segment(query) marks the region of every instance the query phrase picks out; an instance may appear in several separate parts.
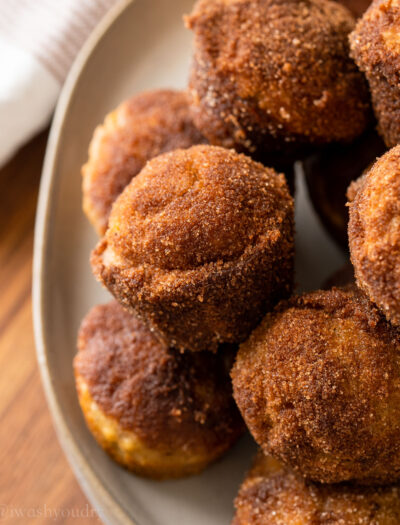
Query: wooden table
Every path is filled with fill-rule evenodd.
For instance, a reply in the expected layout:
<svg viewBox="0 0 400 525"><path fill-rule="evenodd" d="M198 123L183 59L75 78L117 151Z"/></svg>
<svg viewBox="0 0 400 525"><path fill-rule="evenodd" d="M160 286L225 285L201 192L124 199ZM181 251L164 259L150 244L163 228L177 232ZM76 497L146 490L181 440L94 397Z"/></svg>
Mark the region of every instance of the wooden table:
<svg viewBox="0 0 400 525"><path fill-rule="evenodd" d="M36 204L47 133L42 133L21 150L0 172L0 426L0 523L57 523L74 524L101 523L80 489L57 441L42 389L35 354L31 309L31 278L34 220Z"/></svg>

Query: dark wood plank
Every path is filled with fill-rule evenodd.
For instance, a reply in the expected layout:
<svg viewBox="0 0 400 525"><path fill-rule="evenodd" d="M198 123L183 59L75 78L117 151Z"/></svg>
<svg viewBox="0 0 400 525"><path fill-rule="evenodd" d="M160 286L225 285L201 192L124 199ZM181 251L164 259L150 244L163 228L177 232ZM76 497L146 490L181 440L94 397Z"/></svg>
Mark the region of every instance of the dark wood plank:
<svg viewBox="0 0 400 525"><path fill-rule="evenodd" d="M79 487L57 441L42 390L35 355L31 309L31 280L34 216L47 133L42 133L21 150L0 172L0 395L0 463L1 467L0 486L0 522L15 524L38 523L88 524L101 522Z"/></svg>

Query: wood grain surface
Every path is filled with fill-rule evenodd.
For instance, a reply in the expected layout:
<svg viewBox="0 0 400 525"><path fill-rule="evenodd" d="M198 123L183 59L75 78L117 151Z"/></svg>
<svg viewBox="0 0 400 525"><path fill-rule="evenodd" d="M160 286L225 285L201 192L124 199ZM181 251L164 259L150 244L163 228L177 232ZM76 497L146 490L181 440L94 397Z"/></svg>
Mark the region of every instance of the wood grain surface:
<svg viewBox="0 0 400 525"><path fill-rule="evenodd" d="M0 523L43 523L88 524L101 522L79 487L58 443L44 397L36 361L33 334L31 304L31 277L34 221L36 204L47 133L42 133L21 150L0 172L0 400Z"/></svg>

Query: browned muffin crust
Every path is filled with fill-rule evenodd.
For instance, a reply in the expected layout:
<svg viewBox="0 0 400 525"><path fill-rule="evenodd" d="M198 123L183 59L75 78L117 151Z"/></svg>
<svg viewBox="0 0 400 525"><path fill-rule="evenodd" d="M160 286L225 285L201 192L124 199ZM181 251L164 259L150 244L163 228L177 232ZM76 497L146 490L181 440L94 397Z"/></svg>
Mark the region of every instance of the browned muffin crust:
<svg viewBox="0 0 400 525"><path fill-rule="evenodd" d="M354 28L354 19L347 9L335 2L323 0L198 0L190 17L185 18L187 26L195 32L195 51L190 80L190 89L194 122L211 143L247 152L260 159L267 153L300 155L306 151L306 146L337 141L350 141L362 133L369 119L369 97L365 81L348 55L348 33Z"/></svg>
<svg viewBox="0 0 400 525"><path fill-rule="evenodd" d="M389 321L397 325L400 324L400 198L400 145L389 151L377 161L361 182L353 202L350 205L349 240L351 259L354 267L358 285L364 290L369 297L383 312Z"/></svg>
<svg viewBox="0 0 400 525"><path fill-rule="evenodd" d="M350 288L309 293L280 303L274 312L269 314L240 348L232 373L235 399L249 429L264 452L275 456L304 476L315 481L330 483L355 480L362 484L384 484L400 479L400 335L358 289Z"/></svg>
<svg viewBox="0 0 400 525"><path fill-rule="evenodd" d="M400 141L400 41L398 37L400 25L400 2L396 0L374 0L370 7L359 21L355 29L350 36L351 54L362 71L366 74L370 87L374 111L379 124L378 130L382 135L388 148L394 146Z"/></svg>
<svg viewBox="0 0 400 525"><path fill-rule="evenodd" d="M240 488L239 493L235 501L236 512L232 525L287 525L291 524L302 525L398 525L400 521L400 485L391 485L383 487L360 487L348 483L332 485L307 482L292 471L283 467L279 462L270 457L265 456L260 452L256 457L253 465Z"/></svg>
<svg viewBox="0 0 400 525"><path fill-rule="evenodd" d="M371 128L355 141L349 145L333 144L303 161L303 166L309 193L313 206L325 228L341 247L348 251L348 243L347 228L349 219L346 195L346 191L350 183L359 177L378 157L386 151L383 141L374 129Z"/></svg>
<svg viewBox="0 0 400 525"><path fill-rule="evenodd" d="M349 204L353 202L358 192L362 187L365 181L368 170L366 170L360 177L352 182L347 189L346 194L347 199L348 203L346 204Z"/></svg>
<svg viewBox="0 0 400 525"><path fill-rule="evenodd" d="M385 77L381 76L367 75L368 80L370 85L373 108L378 121L378 131L383 138L387 147L392 147L398 144L400 140L400 85L393 85L388 82Z"/></svg>
<svg viewBox="0 0 400 525"><path fill-rule="evenodd" d="M179 148L186 148L207 141L195 127L189 113L188 98L186 92L163 89L140 93L127 100L106 116L104 123L96 128L89 149L89 159L82 168L83 182L83 209L98 233L102 236L105 232L112 204L132 178L138 174L148 160L160 154Z"/></svg>
<svg viewBox="0 0 400 525"><path fill-rule="evenodd" d="M393 85L398 85L400 77L400 42L398 37L398 33L400 25L400 4L399 0L374 0L369 8L358 22L350 37L351 53L361 70L370 75L386 78L389 83Z"/></svg>
<svg viewBox="0 0 400 525"><path fill-rule="evenodd" d="M184 353L168 348L156 338L144 324L121 307L116 301L94 307L83 320L78 337L78 353L73 361L76 378L88 385L91 398L106 416L117 422L120 428L133 433L147 449L151 449L167 456L180 450L185 454L206 458L205 463L213 461L229 448L243 431L243 423L232 396L229 370L232 359L231 350L226 349L217 355L206 352L200 354ZM146 467L151 471L152 465Z"/></svg>
<svg viewBox="0 0 400 525"><path fill-rule="evenodd" d="M215 350L220 342L233 343L244 340L266 311L270 310L279 299L290 294L293 278L293 204L284 177L243 155L221 148L209 146L195 146L186 150L178 150L153 159L130 184L114 204L107 233L92 254L92 267L97 278L108 287L118 300L144 319L169 346L198 350Z"/></svg>

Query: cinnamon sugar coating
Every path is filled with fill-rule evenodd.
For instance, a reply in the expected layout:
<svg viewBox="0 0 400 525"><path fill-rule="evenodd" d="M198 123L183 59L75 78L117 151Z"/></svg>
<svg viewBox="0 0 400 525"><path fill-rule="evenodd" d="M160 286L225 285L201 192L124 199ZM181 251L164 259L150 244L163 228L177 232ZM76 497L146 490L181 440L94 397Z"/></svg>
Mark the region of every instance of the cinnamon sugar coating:
<svg viewBox="0 0 400 525"><path fill-rule="evenodd" d="M392 147L396 145L400 142L400 84L393 85L388 82L385 77L381 76L368 75L368 77L374 111L378 121L378 131L383 138L387 147Z"/></svg>
<svg viewBox="0 0 400 525"><path fill-rule="evenodd" d="M400 479L400 336L363 294L353 287L309 293L280 303L274 312L268 314L240 349L232 373L234 396L247 426L265 453L277 457L304 477L320 482L331 483L354 480L361 484L387 484Z"/></svg>
<svg viewBox="0 0 400 525"><path fill-rule="evenodd" d="M145 92L136 95L125 101L105 117L104 123L96 128L89 149L89 159L82 168L83 182L83 209L98 233L102 236L105 232L112 204L125 187L140 171L148 160L160 154L179 148L186 148L207 141L195 127L189 113L188 98L185 92L164 89Z"/></svg>
<svg viewBox="0 0 400 525"><path fill-rule="evenodd" d="M400 41L399 37L400 23L400 0L374 0L370 7L359 21L355 29L350 36L351 53L361 70L366 74L370 87L374 110L379 124L378 128L388 147L396 145L400 140L400 107L399 103L400 85Z"/></svg>
<svg viewBox="0 0 400 525"><path fill-rule="evenodd" d="M390 84L398 84L400 68L400 41L398 37L398 33L400 25L400 0L374 0L369 8L358 22L354 30L350 35L351 51L354 58L361 69L367 74L385 77Z"/></svg>
<svg viewBox="0 0 400 525"><path fill-rule="evenodd" d="M400 325L400 146L396 146L380 158L360 182L354 200L350 205L349 242L352 261L358 285L381 310L390 321L396 325Z"/></svg>
<svg viewBox="0 0 400 525"><path fill-rule="evenodd" d="M142 475L159 478L178 477L199 472L208 464L218 458L233 444L243 431L243 423L232 397L229 370L231 360L231 351L226 349L217 355L209 353L194 354L189 352L183 354L169 348L159 342L143 323L122 308L116 301L94 307L83 320L78 337L78 352L74 361L74 368L81 405L89 427L103 448L115 459L126 467Z"/></svg>
<svg viewBox="0 0 400 525"><path fill-rule="evenodd" d="M364 183L364 181L369 170L367 170L362 174L362 175L355 180L351 182L351 183L347 189L346 194L348 204L352 203L354 201L359 189L361 189ZM370 165L369 169L372 167Z"/></svg>
<svg viewBox="0 0 400 525"><path fill-rule="evenodd" d="M260 451L255 459L252 467L241 486L235 502L236 512L232 525L361 525L398 525L400 521L400 485L392 485L381 487L362 487L347 483L333 485L308 482L272 458L264 456Z"/></svg>
<svg viewBox="0 0 400 525"><path fill-rule="evenodd" d="M215 350L220 342L232 343L244 340L266 311L270 310L278 300L290 294L293 280L293 204L284 177L245 156L226 149L210 146L195 146L186 150L178 150L152 159L115 202L106 234L92 254L92 267L96 276L115 296L120 302L144 319L160 338L170 346L193 350Z"/></svg>
<svg viewBox="0 0 400 525"><path fill-rule="evenodd" d="M369 96L365 81L348 55L348 34L354 27L354 18L348 10L336 2L325 0L199 0L186 21L187 26L194 31L195 41L194 59L189 83L194 122L211 143L247 152L262 160L266 153L276 152L277 156L302 155L312 146L338 141L349 142L362 133L369 120Z"/></svg>

